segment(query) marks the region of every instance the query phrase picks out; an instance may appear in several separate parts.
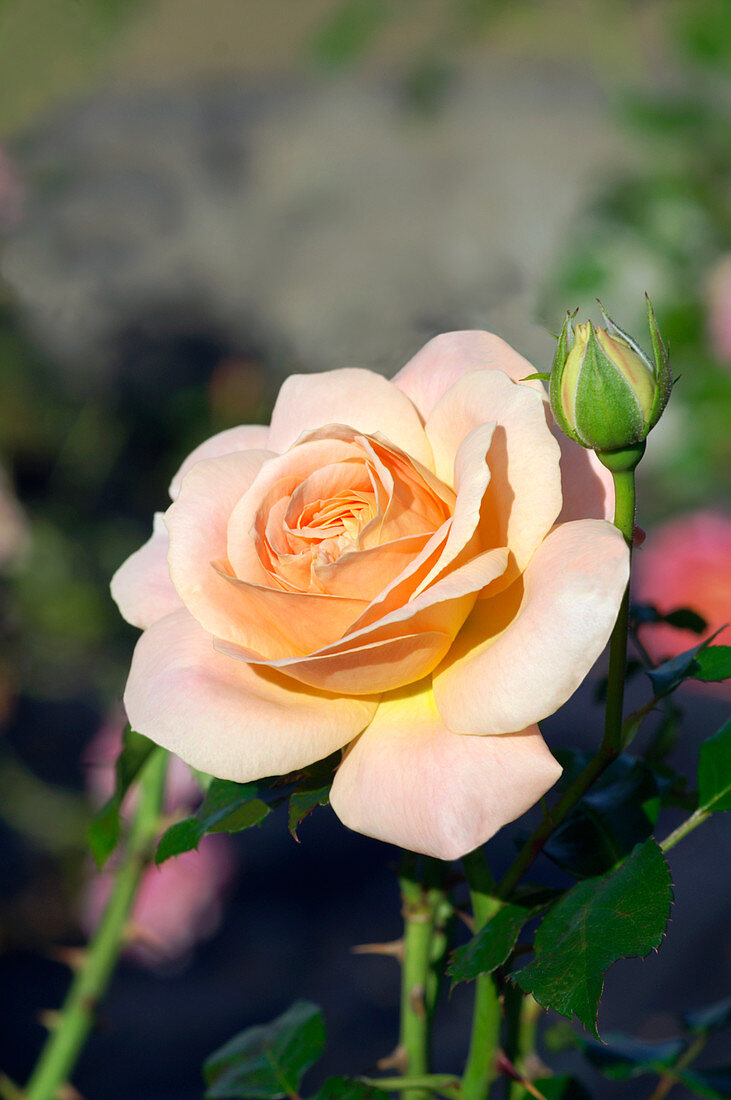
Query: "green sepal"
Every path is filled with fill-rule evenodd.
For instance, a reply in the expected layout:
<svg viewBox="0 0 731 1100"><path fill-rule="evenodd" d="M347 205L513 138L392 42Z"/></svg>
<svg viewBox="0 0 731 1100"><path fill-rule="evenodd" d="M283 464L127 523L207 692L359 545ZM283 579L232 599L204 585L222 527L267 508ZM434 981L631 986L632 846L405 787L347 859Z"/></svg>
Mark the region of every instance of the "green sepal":
<svg viewBox="0 0 731 1100"><path fill-rule="evenodd" d="M598 451L613 451L638 443L646 434L646 427L641 407L634 392L620 371L604 352L597 340L594 326L590 324L590 332L583 360L578 374L574 416L577 432L584 445Z"/></svg>
<svg viewBox="0 0 731 1100"><path fill-rule="evenodd" d="M648 430L655 426L666 406L671 394L673 383L670 367L668 353L658 327L654 311L649 296L646 295L650 334L655 362L655 396L649 419Z"/></svg>
<svg viewBox="0 0 731 1100"><path fill-rule="evenodd" d="M203 801L195 814L169 827L160 839L154 860L158 865L172 857L197 848L204 834L214 832L239 832L260 824L270 812L270 807L259 796L261 786L257 783L240 784L227 780L213 779Z"/></svg>
<svg viewBox="0 0 731 1100"><path fill-rule="evenodd" d="M523 382L531 380L550 381L551 376L550 372L536 372L529 375L519 380Z"/></svg>
<svg viewBox="0 0 731 1100"><path fill-rule="evenodd" d="M559 336L549 381L549 401L554 418L560 428L569 438L583 446L586 446L566 418L561 401L561 386L563 374L569 353L573 344L573 331L571 327L571 321L576 313L567 312Z"/></svg>

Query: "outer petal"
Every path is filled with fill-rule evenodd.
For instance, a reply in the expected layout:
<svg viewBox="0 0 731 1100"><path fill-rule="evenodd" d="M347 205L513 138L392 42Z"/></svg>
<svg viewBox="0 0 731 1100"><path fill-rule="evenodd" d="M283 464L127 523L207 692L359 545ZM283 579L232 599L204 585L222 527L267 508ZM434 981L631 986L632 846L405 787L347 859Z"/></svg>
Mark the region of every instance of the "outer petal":
<svg viewBox="0 0 731 1100"><path fill-rule="evenodd" d="M524 358L499 337L491 333L477 330L464 330L438 335L428 342L393 378L394 384L406 394L426 421L438 402L452 385L468 372L478 370L501 370L517 383L534 372L534 367ZM540 381L530 381L527 386L542 392Z"/></svg>
<svg viewBox="0 0 731 1100"><path fill-rule="evenodd" d="M212 568L211 562L226 557L228 520L234 505L247 490L262 465L270 457L269 452L250 450L202 460L194 465L186 476L178 498L168 509L164 517L171 538L168 558L171 578L182 600L209 633L224 635L237 627L236 607L238 599L229 582Z"/></svg>
<svg viewBox="0 0 731 1100"><path fill-rule="evenodd" d="M124 699L128 717L134 728L179 756L188 764L215 776L242 782L293 771L324 757L347 743L367 725L376 709L376 702L310 690L269 672L258 671L215 650L212 640L184 609L161 619L142 635L135 650Z"/></svg>
<svg viewBox="0 0 731 1100"><path fill-rule="evenodd" d="M459 733L496 734L520 730L554 712L576 690L604 648L613 627L629 573L628 550L621 535L611 524L601 520L580 520L557 527L538 549L522 578L498 597L479 600L447 657L434 676L434 695L445 724Z"/></svg>
<svg viewBox="0 0 731 1100"><path fill-rule="evenodd" d="M418 414L411 402L392 383L376 373L355 367L308 375L292 375L283 383L272 414L268 448L282 452L289 448L303 433L331 424L342 424L366 433L380 433L432 471L433 467L431 451Z"/></svg>
<svg viewBox="0 0 731 1100"><path fill-rule="evenodd" d="M340 820L349 828L410 850L445 860L457 859L486 841L500 828L523 813L547 791L560 776L562 770L549 751L536 726L504 737L463 737L448 730L437 711L428 680L382 700L372 723L350 747L335 777L329 800Z"/></svg>
<svg viewBox="0 0 731 1100"><path fill-rule="evenodd" d="M155 513L153 525L153 533L149 540L120 566L111 580L111 593L123 616L131 625L144 629L160 618L181 607L182 603L171 581L167 560L168 536L162 513Z"/></svg>
<svg viewBox="0 0 731 1100"><path fill-rule="evenodd" d="M170 497L175 500L179 493L183 478L196 462L235 452L253 449L262 450L269 450L269 427L262 425L243 425L224 430L204 441L187 456L173 478L169 488Z"/></svg>
<svg viewBox="0 0 731 1100"><path fill-rule="evenodd" d="M486 461L490 469L490 483L482 503L481 529L487 545L508 545L513 557L511 578L524 568L536 548L555 522L562 505L559 448L546 423L542 395L524 386L517 385L499 370L467 373L454 384L434 409L427 421L426 432L433 446L436 473L451 484L456 457L463 442L476 427L492 421L496 423Z"/></svg>

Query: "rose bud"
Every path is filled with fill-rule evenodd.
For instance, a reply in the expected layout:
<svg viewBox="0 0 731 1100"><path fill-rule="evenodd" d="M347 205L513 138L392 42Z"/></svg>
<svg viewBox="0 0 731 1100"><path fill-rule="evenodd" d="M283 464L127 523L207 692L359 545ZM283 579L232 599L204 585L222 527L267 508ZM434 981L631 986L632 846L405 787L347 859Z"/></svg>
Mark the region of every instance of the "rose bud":
<svg viewBox="0 0 731 1100"><path fill-rule="evenodd" d="M672 385L667 353L659 332L652 307L648 298L648 315L655 366L631 337L623 331L601 310L608 328L595 328L590 320L572 327L571 316L567 315L559 339L550 380L550 398L553 414L564 432L575 442L600 453L617 451L642 444L650 430L656 424L668 401Z"/></svg>

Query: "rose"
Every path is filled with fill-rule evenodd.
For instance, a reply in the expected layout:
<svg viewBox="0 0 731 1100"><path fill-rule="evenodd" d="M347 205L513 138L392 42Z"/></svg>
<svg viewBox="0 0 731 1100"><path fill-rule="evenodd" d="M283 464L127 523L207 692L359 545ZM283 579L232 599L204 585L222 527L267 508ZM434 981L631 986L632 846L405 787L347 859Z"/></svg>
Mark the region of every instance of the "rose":
<svg viewBox="0 0 731 1100"><path fill-rule="evenodd" d="M701 510L682 515L651 530L636 559L636 570L633 591L638 602L651 604L664 614L683 608L689 608L701 614L706 624L704 636L714 634L717 645L731 645L731 555L731 516L720 511ZM700 638L691 631L662 623L647 623L642 626L642 641L656 664L673 657L698 644ZM731 680L713 684L691 679L686 682L689 688L728 698L731 693Z"/></svg>
<svg viewBox="0 0 731 1100"><path fill-rule="evenodd" d="M236 427L207 441L184 462L171 487L173 503L147 543L120 568L111 589L126 619L145 630L136 647L124 700L131 725L205 772L240 781L287 773L347 746L332 787L331 804L343 823L361 832L445 859L459 858L530 807L561 774L535 723L562 705L586 675L608 639L628 577L628 555L621 536L606 520L607 481L590 454L566 439L558 448L540 383L522 381L533 368L495 335L471 331L436 337L390 382L368 371L349 369L289 378L282 387L269 426Z"/></svg>

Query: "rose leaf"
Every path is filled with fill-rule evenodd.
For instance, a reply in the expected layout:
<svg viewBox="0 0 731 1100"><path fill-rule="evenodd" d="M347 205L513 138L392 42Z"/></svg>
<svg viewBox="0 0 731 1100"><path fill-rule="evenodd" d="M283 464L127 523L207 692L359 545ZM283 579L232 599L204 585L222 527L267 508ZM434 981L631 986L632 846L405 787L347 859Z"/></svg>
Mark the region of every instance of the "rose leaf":
<svg viewBox="0 0 731 1100"><path fill-rule="evenodd" d="M316 1095L315 1100L387 1100L388 1094L375 1086L359 1080L342 1076L336 1076L326 1080Z"/></svg>
<svg viewBox="0 0 731 1100"><path fill-rule="evenodd" d="M716 811L731 810L731 718L719 730L701 745L698 775L699 797L699 811Z"/></svg>
<svg viewBox="0 0 731 1100"><path fill-rule="evenodd" d="M538 910L512 904L503 906L466 945L454 951L446 971L452 978L453 986L460 982L473 980L483 973L491 973L506 961L513 949L522 928Z"/></svg>
<svg viewBox="0 0 731 1100"><path fill-rule="evenodd" d="M206 1100L243 1097L255 1100L270 1100L297 1095L304 1072L323 1054L326 1036L323 1016L319 1007L309 1002L297 1001L283 1014L268 1024L252 1027L238 1034L207 1059L203 1068L207 1089Z"/></svg>
<svg viewBox="0 0 731 1100"><path fill-rule="evenodd" d="M113 794L97 813L89 826L87 837L89 845L97 865L101 869L117 845L121 829L120 812L122 803L127 792L156 746L147 738L135 731L127 724L122 737L122 744L120 752L115 763L115 785Z"/></svg>
<svg viewBox="0 0 731 1100"><path fill-rule="evenodd" d="M660 945L668 918L672 899L670 872L662 852L654 840L649 839L636 848L618 868L604 875L578 883L550 911L539 928L535 938L533 961L511 977L526 992L531 993L544 1008L551 1008L570 1019L575 1016L591 1034L598 1038L597 1023L598 1004L602 993L604 972L618 959L645 955Z"/></svg>

